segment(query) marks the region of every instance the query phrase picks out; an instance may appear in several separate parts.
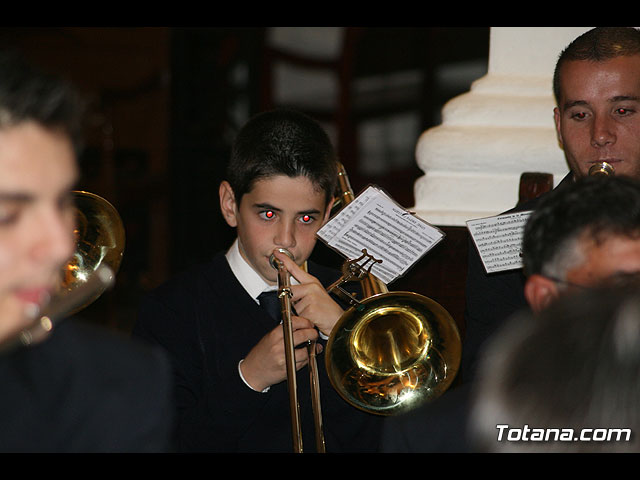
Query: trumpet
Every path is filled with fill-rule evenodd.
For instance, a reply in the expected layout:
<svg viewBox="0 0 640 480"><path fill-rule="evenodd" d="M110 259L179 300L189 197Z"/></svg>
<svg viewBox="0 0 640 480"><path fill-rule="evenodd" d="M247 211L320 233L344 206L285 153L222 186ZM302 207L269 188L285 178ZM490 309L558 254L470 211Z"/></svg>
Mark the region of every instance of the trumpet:
<svg viewBox="0 0 640 480"><path fill-rule="evenodd" d="M329 337L325 351L325 363L328 376L333 387L347 403L363 411L378 415L393 415L406 412L438 397L448 389L457 374L461 358L461 339L456 323L447 311L435 301L412 292L390 292L384 283L371 273L372 266L381 261L374 258L363 247L361 257L343 262L341 277L326 290L347 301L350 306L336 323ZM291 298L288 273L280 261L272 261L272 266L277 269L287 356L288 374L294 447L297 452L301 452L297 397L295 393L295 370L290 328ZM354 199L344 167L339 163L339 200L343 207ZM316 420L316 439L322 438L322 422L319 396L312 392L312 398ZM314 345L309 350L312 389L319 389ZM343 288L344 283L360 281L364 299L360 300Z"/></svg>

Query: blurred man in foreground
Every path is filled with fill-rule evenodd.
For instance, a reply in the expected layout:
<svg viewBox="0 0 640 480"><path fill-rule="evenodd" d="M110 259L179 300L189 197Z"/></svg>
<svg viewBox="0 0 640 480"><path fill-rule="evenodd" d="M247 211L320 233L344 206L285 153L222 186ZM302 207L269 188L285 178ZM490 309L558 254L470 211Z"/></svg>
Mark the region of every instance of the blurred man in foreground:
<svg viewBox="0 0 640 480"><path fill-rule="evenodd" d="M74 208L71 190L78 178L76 155L81 124L78 98L66 84L33 68L16 56L2 53L0 57L0 348L0 426L0 452L127 452L167 450L171 424L169 364L162 354L70 319L58 324L47 338L29 347L14 346L16 335L34 322L48 305L61 279L61 270L74 252Z"/></svg>

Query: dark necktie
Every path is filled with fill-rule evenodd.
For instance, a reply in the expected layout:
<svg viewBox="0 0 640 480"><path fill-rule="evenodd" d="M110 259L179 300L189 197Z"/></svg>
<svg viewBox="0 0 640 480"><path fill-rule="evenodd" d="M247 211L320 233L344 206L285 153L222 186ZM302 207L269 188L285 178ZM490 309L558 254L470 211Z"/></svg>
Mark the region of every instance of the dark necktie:
<svg viewBox="0 0 640 480"><path fill-rule="evenodd" d="M258 300L262 308L264 308L269 315L275 320L279 323L281 320L281 306L280 301L278 297L278 292L274 290L274 291L263 292L258 296Z"/></svg>

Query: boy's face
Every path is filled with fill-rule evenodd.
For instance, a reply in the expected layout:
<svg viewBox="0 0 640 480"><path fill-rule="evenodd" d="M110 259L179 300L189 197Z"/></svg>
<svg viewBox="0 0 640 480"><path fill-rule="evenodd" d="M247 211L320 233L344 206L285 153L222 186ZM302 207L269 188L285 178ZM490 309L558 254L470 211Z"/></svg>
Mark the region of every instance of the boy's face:
<svg viewBox="0 0 640 480"><path fill-rule="evenodd" d="M222 213L229 225L237 228L240 254L268 283L275 283L277 279L277 271L270 265L269 258L276 248L285 248L291 252L297 265L303 264L311 254L316 242L316 233L329 217L331 204L326 204L325 192L316 189L310 180L305 176L291 177L279 175L257 181L251 191L245 194L238 205L228 183L223 182L220 192Z"/></svg>
<svg viewBox="0 0 640 480"><path fill-rule="evenodd" d="M75 217L70 190L78 177L72 145L67 137L45 129L31 122L0 130L0 337L24 326L26 311L42 304L61 282L61 268L72 255L75 245L73 232Z"/></svg>

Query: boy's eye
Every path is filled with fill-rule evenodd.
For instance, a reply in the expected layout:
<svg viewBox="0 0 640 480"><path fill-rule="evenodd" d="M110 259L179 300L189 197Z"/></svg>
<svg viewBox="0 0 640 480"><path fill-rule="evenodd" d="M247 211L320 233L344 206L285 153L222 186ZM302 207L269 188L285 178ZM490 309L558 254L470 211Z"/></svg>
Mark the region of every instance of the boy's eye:
<svg viewBox="0 0 640 480"><path fill-rule="evenodd" d="M307 214L303 215L302 214L301 218L300 218L303 223L309 223L313 221L314 220L312 216Z"/></svg>
<svg viewBox="0 0 640 480"><path fill-rule="evenodd" d="M271 210L267 210L260 212L261 216L265 219L271 219L275 217L275 212Z"/></svg>

